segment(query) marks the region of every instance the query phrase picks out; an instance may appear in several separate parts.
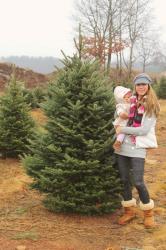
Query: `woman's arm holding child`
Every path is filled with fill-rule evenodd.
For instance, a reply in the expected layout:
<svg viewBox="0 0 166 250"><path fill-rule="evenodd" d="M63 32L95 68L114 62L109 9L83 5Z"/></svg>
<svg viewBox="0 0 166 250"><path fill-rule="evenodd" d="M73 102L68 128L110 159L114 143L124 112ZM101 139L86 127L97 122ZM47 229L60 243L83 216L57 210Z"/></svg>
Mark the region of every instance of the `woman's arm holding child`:
<svg viewBox="0 0 166 250"><path fill-rule="evenodd" d="M149 117L146 116L144 119L143 125L142 125L139 127L122 127L118 126L116 130L117 134L122 133L126 134L133 135L137 136L144 135L148 134L149 130L154 126L156 122L156 118L155 116Z"/></svg>

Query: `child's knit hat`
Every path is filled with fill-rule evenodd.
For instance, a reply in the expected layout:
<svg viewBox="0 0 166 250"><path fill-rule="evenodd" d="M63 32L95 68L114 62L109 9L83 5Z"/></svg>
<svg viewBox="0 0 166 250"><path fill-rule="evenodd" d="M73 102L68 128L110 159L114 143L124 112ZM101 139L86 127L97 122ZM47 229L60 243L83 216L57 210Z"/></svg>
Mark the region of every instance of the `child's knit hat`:
<svg viewBox="0 0 166 250"><path fill-rule="evenodd" d="M114 93L115 99L117 103L122 103L125 101L123 99L124 95L128 93L129 92L131 92L131 89L121 86L117 86L116 88L115 86Z"/></svg>

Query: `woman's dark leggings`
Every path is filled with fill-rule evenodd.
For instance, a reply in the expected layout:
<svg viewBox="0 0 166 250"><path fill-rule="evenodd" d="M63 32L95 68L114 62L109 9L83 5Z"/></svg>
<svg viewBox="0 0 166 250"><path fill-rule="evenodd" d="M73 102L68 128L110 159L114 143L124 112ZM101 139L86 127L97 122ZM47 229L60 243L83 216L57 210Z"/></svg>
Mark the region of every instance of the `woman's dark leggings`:
<svg viewBox="0 0 166 250"><path fill-rule="evenodd" d="M148 191L144 183L144 167L145 159L143 158L134 157L130 157L119 155L117 155L118 165L121 179L124 186L123 200L127 201L132 199L132 190L131 179L133 179L134 185L136 188L139 194L139 197L142 203L146 204L150 202L150 199Z"/></svg>

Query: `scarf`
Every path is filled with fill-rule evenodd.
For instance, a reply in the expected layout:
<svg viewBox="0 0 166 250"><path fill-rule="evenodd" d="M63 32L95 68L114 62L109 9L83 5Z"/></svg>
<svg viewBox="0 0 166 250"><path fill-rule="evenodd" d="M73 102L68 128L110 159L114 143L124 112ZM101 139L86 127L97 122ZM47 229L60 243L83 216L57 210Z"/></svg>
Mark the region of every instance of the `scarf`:
<svg viewBox="0 0 166 250"><path fill-rule="evenodd" d="M145 108L146 96L144 96L142 100L139 101L136 96L132 96L130 100L130 107L129 114L129 118L127 126L135 127L139 127L141 126L142 118L145 112ZM136 143L136 136L132 135L131 134L131 139L134 144Z"/></svg>

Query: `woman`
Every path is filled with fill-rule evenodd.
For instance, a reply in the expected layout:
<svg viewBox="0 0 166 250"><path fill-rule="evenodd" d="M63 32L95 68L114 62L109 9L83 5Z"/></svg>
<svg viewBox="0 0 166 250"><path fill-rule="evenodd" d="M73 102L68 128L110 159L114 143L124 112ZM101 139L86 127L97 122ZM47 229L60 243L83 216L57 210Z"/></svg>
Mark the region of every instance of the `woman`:
<svg viewBox="0 0 166 250"><path fill-rule="evenodd" d="M154 202L150 197L147 188L144 183L144 168L146 153L146 148L153 148L157 147L155 132L156 119L159 113L160 107L156 96L151 86L152 80L147 74L143 73L136 76L134 80L135 88L135 102L131 107L129 117L128 126L124 127L119 126L116 130L116 134L123 133L126 135L119 151L115 151L117 157L120 175L124 188L122 205L124 208L124 215L120 218L118 223L121 225L125 224L135 217L135 212L136 200L132 196L132 188L130 182L130 171L132 168L132 173L135 186L138 192L140 201L140 207L144 212L144 223L145 227L150 228L155 226L154 218L153 214Z"/></svg>

